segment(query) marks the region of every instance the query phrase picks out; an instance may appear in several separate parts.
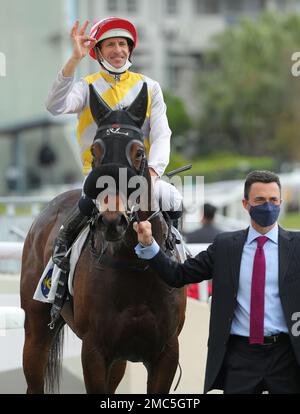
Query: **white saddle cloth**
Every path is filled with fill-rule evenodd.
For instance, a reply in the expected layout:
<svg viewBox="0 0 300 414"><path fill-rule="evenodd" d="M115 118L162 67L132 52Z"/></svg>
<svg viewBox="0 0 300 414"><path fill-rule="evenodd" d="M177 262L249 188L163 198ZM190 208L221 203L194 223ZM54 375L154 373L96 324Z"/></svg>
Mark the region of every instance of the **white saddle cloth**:
<svg viewBox="0 0 300 414"><path fill-rule="evenodd" d="M34 294L33 299L46 303L53 303L54 301L61 270L53 262L51 257L39 281L38 285ZM79 235L72 247L67 254L70 255L70 270L68 278L68 288L71 295L73 295L73 281L74 273L76 265L81 253L84 244L89 233L89 226L87 226Z"/></svg>

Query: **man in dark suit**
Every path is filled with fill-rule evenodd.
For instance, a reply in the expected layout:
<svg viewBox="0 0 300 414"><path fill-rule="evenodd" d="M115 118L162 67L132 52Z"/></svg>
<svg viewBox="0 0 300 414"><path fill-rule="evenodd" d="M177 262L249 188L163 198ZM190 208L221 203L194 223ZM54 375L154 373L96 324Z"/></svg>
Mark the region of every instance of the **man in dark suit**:
<svg viewBox="0 0 300 414"><path fill-rule="evenodd" d="M243 393L252 394L266 390L270 393L300 393L300 333L299 326L300 298L300 233L286 231L278 226L277 222L281 201L281 186L278 176L269 171L255 171L247 175L245 183L243 205L251 217L251 224L248 229L240 231L221 233L206 250L180 264L169 259L163 252L152 237L150 222L142 222L134 226L138 234L139 243L136 247L136 252L140 258L148 259L151 267L155 269L163 280L171 286L177 287L213 278L213 287L207 361L204 392L217 388L231 394Z"/></svg>
<svg viewBox="0 0 300 414"><path fill-rule="evenodd" d="M185 235L185 241L188 243L212 243L217 235L222 231L214 225L214 219L216 211L216 207L209 203L205 203L203 207L203 216L201 220L202 224L202 227L196 230Z"/></svg>

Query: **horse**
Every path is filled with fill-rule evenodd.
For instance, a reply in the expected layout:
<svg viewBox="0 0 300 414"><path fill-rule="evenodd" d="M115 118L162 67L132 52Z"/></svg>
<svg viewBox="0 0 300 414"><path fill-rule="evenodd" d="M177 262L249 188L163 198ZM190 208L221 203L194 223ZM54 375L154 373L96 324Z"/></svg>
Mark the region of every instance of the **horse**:
<svg viewBox="0 0 300 414"><path fill-rule="evenodd" d="M165 250L168 227L162 213L152 208L153 190L144 148L141 128L145 119L148 100L147 86L145 82L135 101L127 108L113 111L90 85L90 109L98 128L91 148L93 168L84 185L85 194L95 199L102 194L96 183L104 176L117 179L116 193L103 196L98 211L91 221L89 235L83 247L75 269L73 283L74 292L65 303L54 329L49 329L51 304L39 302L32 298L42 273L51 256L55 237L66 216L81 196L81 190L68 191L54 198L34 221L24 243L21 274L21 306L25 312L25 339L23 351L23 369L27 384L27 393L59 392L59 379L62 359L63 329L66 323L82 341L81 357L86 393L114 393L124 375L127 361L142 362L147 370L147 393L169 393L177 368L179 356L178 336L184 324L186 300L186 289L169 288L143 260L137 258L133 248L137 245L137 237L133 227L133 220L151 220L155 239ZM126 205L130 197L122 195L120 184L125 171L132 178L144 178L143 192L136 200L148 199L146 210ZM115 211L100 206L109 199L116 201Z"/></svg>

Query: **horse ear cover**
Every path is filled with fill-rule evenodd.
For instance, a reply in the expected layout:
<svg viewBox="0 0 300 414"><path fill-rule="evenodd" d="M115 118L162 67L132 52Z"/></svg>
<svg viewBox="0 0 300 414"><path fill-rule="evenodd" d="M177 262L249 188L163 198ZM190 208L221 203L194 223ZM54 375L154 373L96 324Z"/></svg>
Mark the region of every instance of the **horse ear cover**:
<svg viewBox="0 0 300 414"><path fill-rule="evenodd" d="M98 126L99 127L102 123L104 118L105 118L110 114L112 110L111 109L98 93L92 84L89 85L90 99L89 97L90 105L90 109L94 120Z"/></svg>
<svg viewBox="0 0 300 414"><path fill-rule="evenodd" d="M147 84L148 83L144 82L142 87L141 90L136 98L132 103L127 109L127 111L131 116L134 121L139 128L141 128L144 122L146 116L148 104L148 89Z"/></svg>

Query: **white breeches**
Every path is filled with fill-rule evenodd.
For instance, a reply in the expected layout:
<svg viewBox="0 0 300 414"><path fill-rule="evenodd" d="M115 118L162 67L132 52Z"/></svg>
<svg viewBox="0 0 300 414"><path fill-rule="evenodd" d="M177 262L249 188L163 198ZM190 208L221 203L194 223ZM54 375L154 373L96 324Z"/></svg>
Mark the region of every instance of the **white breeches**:
<svg viewBox="0 0 300 414"><path fill-rule="evenodd" d="M158 201L159 205L163 211L177 211L182 209L182 202L183 198L182 196L175 186L163 180L158 178L155 182L154 187L154 191L157 202Z"/></svg>

